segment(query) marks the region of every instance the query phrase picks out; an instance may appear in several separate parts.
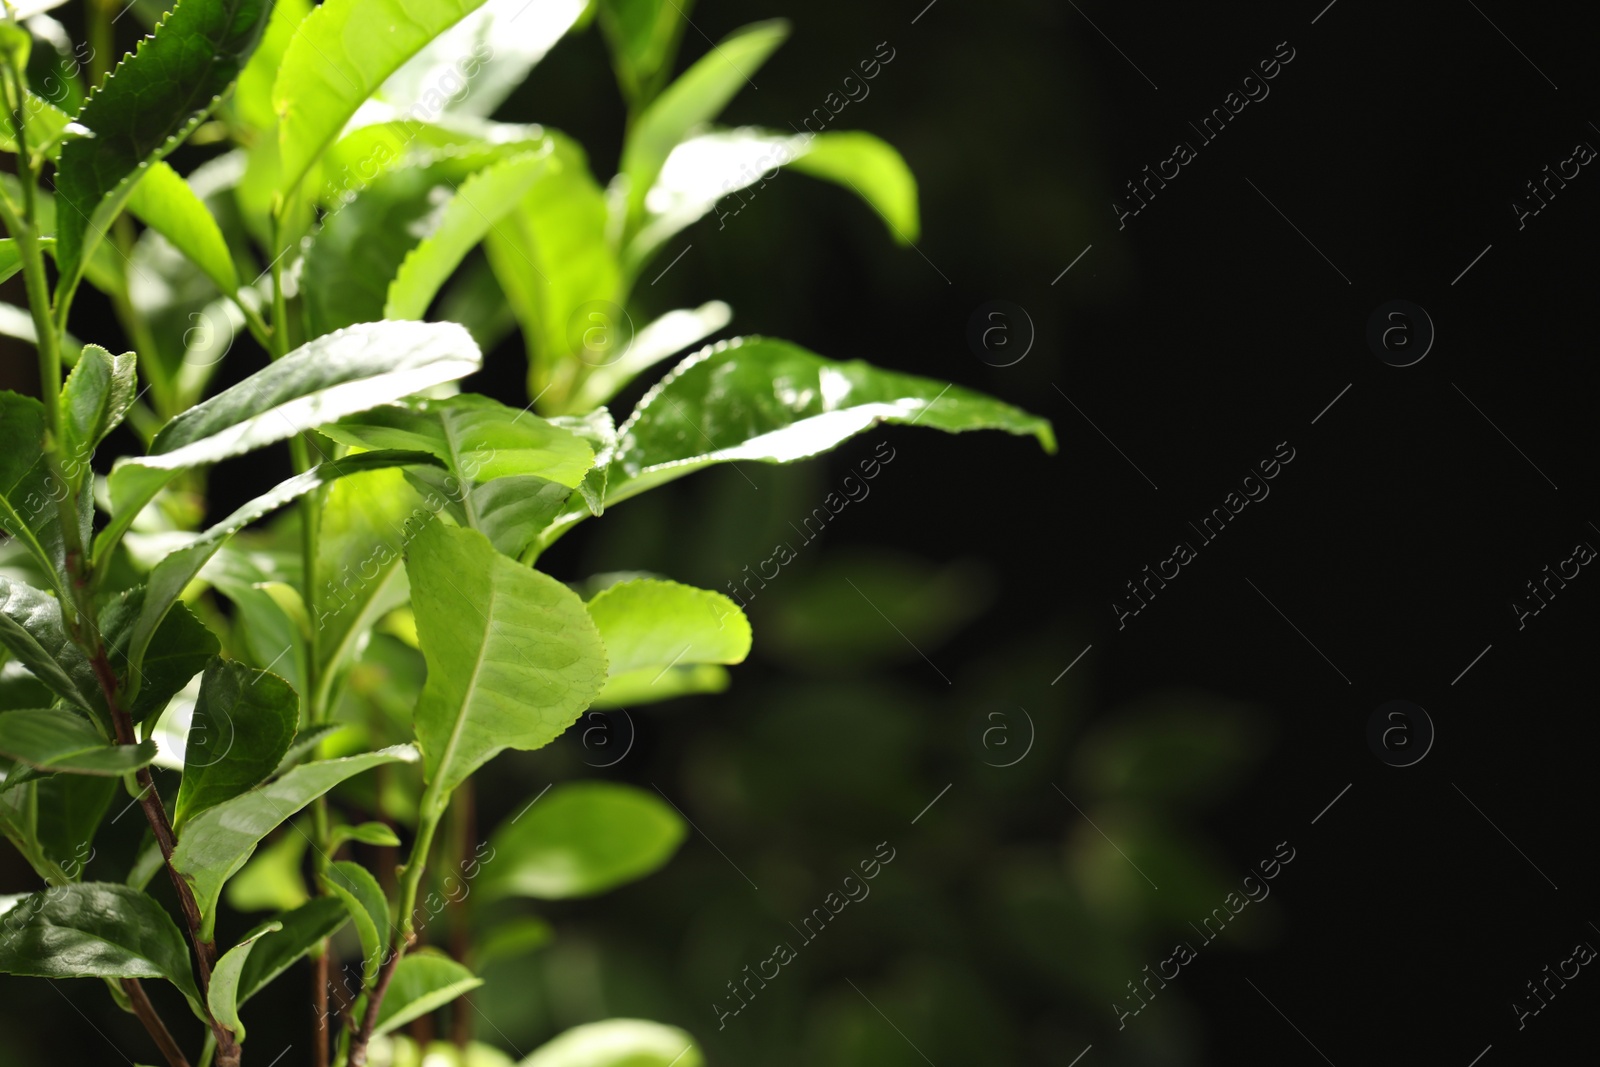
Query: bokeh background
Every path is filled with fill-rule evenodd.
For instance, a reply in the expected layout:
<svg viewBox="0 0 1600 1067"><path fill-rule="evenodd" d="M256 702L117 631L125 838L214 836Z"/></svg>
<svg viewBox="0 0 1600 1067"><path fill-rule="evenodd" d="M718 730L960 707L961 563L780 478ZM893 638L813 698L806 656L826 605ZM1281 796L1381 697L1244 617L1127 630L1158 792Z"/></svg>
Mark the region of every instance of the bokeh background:
<svg viewBox="0 0 1600 1067"><path fill-rule="evenodd" d="M1582 141L1600 146L1589 23L1566 5L1310 3L1175 5L950 0L781 6L700 0L684 38L685 62L741 23L785 14L796 33L727 112L729 124L796 125L885 41L896 56L832 127L874 131L903 151L921 181L923 234L916 250L898 248L868 209L835 188L785 174L679 237L660 262L693 245L639 300L640 317L718 297L734 305L734 327L987 390L1054 419L1062 451L1050 458L1022 439L882 430L804 467L717 469L632 502L560 544L542 564L572 581L603 570L649 570L719 590L789 541L799 557L749 603L757 650L726 693L585 721L546 751L501 756L480 779L478 826L492 827L553 781L601 777L661 790L697 827L663 872L602 898L554 906L500 904L474 917L524 940L488 962L471 1017L477 1038L523 1054L565 1027L617 1014L662 1019L695 1032L713 1065L1017 1064L1454 1063L1539 1062L1593 1052L1594 978L1581 974L1520 1028L1511 1002L1583 941L1600 944L1593 840L1594 614L1600 579L1581 574L1520 630L1509 602L1582 540L1600 546L1593 460L1593 250L1600 180L1584 171L1520 229L1510 203ZM94 986L7 980L0 1004L0 1063L114 1062L92 1025L133 1047L135 1029ZM561 43L500 114L575 134L602 176L615 170L623 113L598 33ZM1264 501L1253 504L1121 630L1111 604L1282 441L1295 450ZM1111 204L1284 41L1295 53L1269 87L1121 230ZM1381 763L1366 740L1371 711L1395 698L1425 707L1438 733L1425 760L1403 769ZM1366 344L1368 315L1393 298L1424 306L1438 334L1426 360L1388 367ZM791 929L883 841L895 852L870 892L804 947ZM791 531L884 441L895 453L869 491L802 548ZM1295 858L1213 943L1193 929L1285 841ZM781 940L799 956L722 1028L715 1003ZM523 360L513 340L470 387L521 403ZM1200 951L1134 1018L1131 990L1183 940ZM256 1019L294 1019L301 989L289 982L255 1002ZM969 341L993 301L1007 301L1004 351Z"/></svg>

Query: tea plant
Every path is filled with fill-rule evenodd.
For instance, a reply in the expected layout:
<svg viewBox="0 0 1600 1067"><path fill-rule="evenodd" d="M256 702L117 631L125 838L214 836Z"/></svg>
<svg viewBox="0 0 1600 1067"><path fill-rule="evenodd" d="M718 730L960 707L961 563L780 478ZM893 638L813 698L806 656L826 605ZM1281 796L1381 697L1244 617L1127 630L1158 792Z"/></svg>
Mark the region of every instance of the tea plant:
<svg viewBox="0 0 1600 1067"><path fill-rule="evenodd" d="M565 532L634 496L712 464L806 459L884 421L957 432L992 427L1055 445L1047 422L957 386L824 358L782 341L747 336L703 347L658 380L618 425L605 405L640 375L728 324L724 303L672 312L632 331L631 288L675 234L784 165L857 192L904 242L917 233L916 186L897 152L866 133L787 134L709 126L788 32L781 21L746 26L671 79L686 3L643 0L179 0L132 53L108 70L114 6L86 5L87 45L74 45L45 2L4 2L0 62L7 115L0 141L16 170L0 179L0 279L22 274L28 309L0 307L0 327L37 348L40 396L0 393L0 644L0 827L44 885L0 903L0 972L100 979L173 1066L190 1062L175 1034L204 1033L198 1063L239 1064L247 1000L309 957L314 1062L363 1065L388 1036L475 989L473 958L533 948L538 928L473 925L465 898L564 898L604 892L666 863L685 833L679 814L652 794L611 783L572 783L535 794L484 841L475 839L471 776L500 751L547 746L585 713L719 690L751 646L750 624L731 598L660 578L612 575L565 583L535 566ZM600 186L578 145L555 130L489 118L557 39L597 15L629 110L619 175ZM701 1063L690 1037L658 1024L616 1019L570 1030L527 1064ZM286 443L297 472L218 520L205 513L213 465ZM519 409L456 388L513 329L526 345L531 404ZM97 856L94 844L113 807L138 806L148 827L130 859ZM85 283L104 294L133 350L118 356L93 340L107 325L72 310ZM166 980L201 1025L168 1020L143 980ZM219 361L229 352L253 370L207 397ZM165 160L185 142L209 158L184 177ZM107 458L102 447L117 428L139 450ZM276 912L247 930L235 911ZM299 1018L269 1021L275 1033L298 1033ZM456 1034L464 1047L471 1020L458 1006ZM508 1062L474 1044L474 1062Z"/></svg>

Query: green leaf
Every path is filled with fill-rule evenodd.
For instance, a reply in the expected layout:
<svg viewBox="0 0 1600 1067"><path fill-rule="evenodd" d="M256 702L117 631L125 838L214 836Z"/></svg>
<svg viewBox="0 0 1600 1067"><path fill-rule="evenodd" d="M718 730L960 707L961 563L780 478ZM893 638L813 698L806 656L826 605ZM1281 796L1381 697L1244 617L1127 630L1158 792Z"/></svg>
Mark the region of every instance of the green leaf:
<svg viewBox="0 0 1600 1067"><path fill-rule="evenodd" d="M450 323L376 323L354 326L314 340L172 420L155 436L151 455L120 460L107 479L113 520L94 542L97 557L113 547L141 510L181 469L211 463L286 439L326 422L465 376L480 368L481 354L465 330Z"/></svg>
<svg viewBox="0 0 1600 1067"><path fill-rule="evenodd" d="M6 926L6 936L0 938L0 973L40 977L163 978L175 984L199 1014L199 1001L190 966L187 945L170 916L154 899L130 887L111 883L82 883L51 888L22 898L0 920Z"/></svg>
<svg viewBox="0 0 1600 1067"><path fill-rule="evenodd" d="M275 777L281 775L291 768L304 762L313 755L322 741L333 734L349 729L348 723L336 723L310 727L298 733L274 773Z"/></svg>
<svg viewBox="0 0 1600 1067"><path fill-rule="evenodd" d="M637 220L641 216L646 197L672 150L703 124L713 121L789 34L789 24L782 20L770 20L741 27L717 44L664 91L639 116L629 134L622 154L621 171L629 178L629 220Z"/></svg>
<svg viewBox="0 0 1600 1067"><path fill-rule="evenodd" d="M65 111L30 91L26 95L24 126L30 153L35 159L55 159L59 153L64 132L74 118ZM15 153L17 149L11 122L0 122L0 151Z"/></svg>
<svg viewBox="0 0 1600 1067"><path fill-rule="evenodd" d="M987 428L1035 437L1049 453L1056 449L1050 422L979 393L929 379L882 370L860 361L834 362L787 342L754 337L719 343L689 357L646 394L620 432L618 451L608 471L607 505L715 463L741 461L785 463L815 456L880 423L912 424L953 433Z"/></svg>
<svg viewBox="0 0 1600 1067"><path fill-rule="evenodd" d="M125 703L133 721L139 723L160 712L220 651L220 642L185 603L174 604L155 630L139 667L139 682L132 700ZM99 625L112 665L119 677L127 678L131 670L127 656L127 642L144 606L144 586L124 592L102 610Z"/></svg>
<svg viewBox="0 0 1600 1067"><path fill-rule="evenodd" d="M64 143L56 174L57 194L70 209L59 213L57 239L62 291L71 293L81 275L84 261L103 236L149 165L164 158L194 129L233 82L265 27L271 0L181 0L150 36L106 77L73 120L89 134Z"/></svg>
<svg viewBox="0 0 1600 1067"><path fill-rule="evenodd" d="M433 1011L483 984L481 979L476 977L464 966L432 949L421 949L405 956L397 965L378 1015L374 1035L381 1036Z"/></svg>
<svg viewBox="0 0 1600 1067"><path fill-rule="evenodd" d="M0 531L9 533L25 545L58 590L64 589L65 553L59 514L59 502L68 490L50 470L45 456L46 422L44 406L38 400L7 391L0 391Z"/></svg>
<svg viewBox="0 0 1600 1067"><path fill-rule="evenodd" d="M240 942L223 954L214 967L207 993L207 999L213 1018L232 1031L241 1043L247 1035L238 1014L241 975L256 943L264 936L282 930L282 922L272 921L258 927L245 935Z"/></svg>
<svg viewBox="0 0 1600 1067"><path fill-rule="evenodd" d="M306 829L292 823L274 841L257 851L227 884L224 898L229 907L242 912L276 911L300 908L309 899L301 869L305 853L311 843ZM339 904L338 909L343 916L343 907Z"/></svg>
<svg viewBox="0 0 1600 1067"><path fill-rule="evenodd" d="M352 118L361 104L407 61L436 37L483 3L478 0L326 0L299 25L284 52L273 90L274 109L279 117L280 193L290 192L301 182L310 166Z"/></svg>
<svg viewBox="0 0 1600 1067"><path fill-rule="evenodd" d="M608 236L607 198L592 176L581 148L567 138L555 137L555 157L513 209L502 218L485 239L485 253L522 329L530 360L530 394L540 393L553 373L571 373L570 358L583 352L582 336L589 323L580 313L588 307L608 317L616 317L622 297L622 272Z"/></svg>
<svg viewBox="0 0 1600 1067"><path fill-rule="evenodd" d="M861 131L842 131L818 134L810 138L807 149L791 165L798 171L850 188L880 215L898 244L907 245L918 238L920 227L917 185L914 176L898 151L877 137Z"/></svg>
<svg viewBox="0 0 1600 1067"><path fill-rule="evenodd" d="M285 50L297 28L313 8L310 0L274 0L270 17L260 42L239 75L231 100L234 111L243 122L259 131L270 131L276 126L277 116L273 109L272 96L273 87Z"/></svg>
<svg viewBox="0 0 1600 1067"><path fill-rule="evenodd" d="M455 324L379 322L353 327L310 342L226 390L172 419L155 437L145 464L173 470L204 463L210 463L282 440L294 434L473 373L481 367L481 355L468 334Z"/></svg>
<svg viewBox="0 0 1600 1067"><path fill-rule="evenodd" d="M348 778L381 764L415 761L416 753L411 746L397 746L366 754L305 764L294 768L275 781L203 811L188 823L171 858L172 866L190 882L203 920L202 937L210 938L215 921L217 901L223 885L248 860L263 837L302 808Z"/></svg>
<svg viewBox="0 0 1600 1067"><path fill-rule="evenodd" d="M0 752L42 771L111 776L129 774L150 763L156 756L156 744L151 741L125 746L108 743L87 721L64 709L24 709L0 713Z"/></svg>
<svg viewBox="0 0 1600 1067"><path fill-rule="evenodd" d="M547 921L531 917L521 917L499 921L489 928L474 945L473 960L480 970L487 970L494 961L515 959L533 952L547 944L554 938L554 930Z"/></svg>
<svg viewBox="0 0 1600 1067"><path fill-rule="evenodd" d="M650 688L665 676L677 674L668 686L681 694L682 673L704 664L730 664L743 662L751 647L750 623L735 602L723 594L668 581L647 578L619 582L603 590L590 601L589 609L607 650L610 677L598 703L619 706L614 689L650 698Z"/></svg>
<svg viewBox="0 0 1600 1067"><path fill-rule="evenodd" d="M461 165L452 158L382 172L328 214L309 245L304 261L304 294L309 337L318 337L342 327L382 318L391 283L410 252L435 229L442 214L441 204L453 195L455 186L463 180ZM395 153L405 153L409 143L403 141ZM350 164L359 170L370 158Z"/></svg>
<svg viewBox="0 0 1600 1067"><path fill-rule="evenodd" d="M340 900L325 896L316 898L275 918L280 929L262 936L244 962L238 982L237 1003L241 1005L285 971L291 965L340 929L349 918Z"/></svg>
<svg viewBox="0 0 1600 1067"><path fill-rule="evenodd" d="M286 503L345 476L389 467L438 462L429 454L414 452L377 451L357 454L324 463L283 482L265 494L245 504L182 548L163 558L149 574L144 601L138 618L129 634L126 657L130 666L130 687L142 680L141 665L156 632L169 610L204 564L234 533Z"/></svg>
<svg viewBox="0 0 1600 1067"><path fill-rule="evenodd" d="M600 23L611 51L619 85L634 108L650 103L669 74L683 30L688 23L693 0L598 0Z"/></svg>
<svg viewBox="0 0 1600 1067"><path fill-rule="evenodd" d="M377 408L324 427L325 434L346 445L377 449L406 449L424 451L440 459L461 481L482 483L509 476L534 475L575 488L593 464L594 453L582 437L526 410L512 408L484 396L466 394L442 399L416 401L407 406L393 405ZM459 488L449 495L460 497Z"/></svg>
<svg viewBox="0 0 1600 1067"><path fill-rule="evenodd" d="M334 828L330 835L330 852L335 852L340 846L349 841L353 841L374 846L397 847L402 843L394 830L384 823L372 821L353 826L339 826Z"/></svg>
<svg viewBox="0 0 1600 1067"><path fill-rule="evenodd" d="M526 75L569 30L586 9L587 0L490 0L443 33L385 81L377 97L399 112L487 117L526 79Z"/></svg>
<svg viewBox="0 0 1600 1067"><path fill-rule="evenodd" d="M186 822L204 810L231 799L262 783L274 772L294 736L299 719L299 699L286 680L266 671L258 671L238 662L215 659L203 674L185 748L183 776L173 811L174 828L181 833Z"/></svg>
<svg viewBox="0 0 1600 1067"><path fill-rule="evenodd" d="M700 1050L688 1033L680 1029L641 1019L611 1019L570 1029L538 1049L520 1063L517 1067L704 1067L705 1061Z"/></svg>
<svg viewBox="0 0 1600 1067"><path fill-rule="evenodd" d="M96 447L105 436L121 422L135 395L135 354L130 352L115 357L101 346L90 344L84 346L78 361L68 376L60 397L62 441L62 451L81 472L86 469Z"/></svg>
<svg viewBox="0 0 1600 1067"><path fill-rule="evenodd" d="M363 952L363 981L371 983L382 965L388 945L390 915L386 897L373 875L360 865L350 861L332 863L323 879L324 886L342 901L355 926Z"/></svg>
<svg viewBox="0 0 1600 1067"><path fill-rule="evenodd" d="M119 781L113 777L70 774L45 775L31 784L37 799L36 832L38 842L45 854L76 880L80 879L85 865L93 854L93 842L102 820L113 799L119 792Z"/></svg>
<svg viewBox="0 0 1600 1067"><path fill-rule="evenodd" d="M597 709L627 708L645 704L662 702L683 696L721 693L731 684L728 671L720 666L710 665L683 666L679 665L665 671L641 671L612 678L592 706Z"/></svg>
<svg viewBox="0 0 1600 1067"><path fill-rule="evenodd" d="M498 828L491 837L493 863L484 865L484 892L492 897L515 896L552 899L592 896L642 878L664 865L678 849L688 829L682 819L668 804L641 789L614 783L587 780L554 787Z"/></svg>
<svg viewBox="0 0 1600 1067"><path fill-rule="evenodd" d="M442 209L431 233L411 250L389 287L383 318L422 320L438 291L465 257L517 203L536 180L553 165L551 151L547 149L512 157L486 167L463 182Z"/></svg>
<svg viewBox="0 0 1600 1067"><path fill-rule="evenodd" d="M731 320L732 312L728 305L720 301L712 301L692 310L680 309L666 313L639 330L623 347L614 360L594 369L582 382L569 407L576 411L586 411L606 402L642 372L726 327Z"/></svg>
<svg viewBox="0 0 1600 1067"><path fill-rule="evenodd" d="M407 562L419 641L429 669L415 712L416 735L425 755L425 772L440 812L451 791L487 760L507 747L532 751L550 742L571 725L602 687L606 668L605 649L582 601L561 582L520 565L497 552L482 534L433 522L424 527L411 543Z"/></svg>
<svg viewBox="0 0 1600 1067"><path fill-rule="evenodd" d="M172 246L189 258L225 294L235 293L240 287L233 258L218 223L193 189L174 169L162 162L147 169L142 177L138 178L127 200L128 210L170 242Z"/></svg>
<svg viewBox="0 0 1600 1067"><path fill-rule="evenodd" d="M102 712L97 679L87 659L67 633L58 601L48 594L25 584L0 576L0 642L46 686L78 708L98 714Z"/></svg>
<svg viewBox="0 0 1600 1067"><path fill-rule="evenodd" d="M485 534L499 552L517 559L563 511L572 494L570 488L560 482L530 475L502 477L471 488L468 500L475 527Z"/></svg>

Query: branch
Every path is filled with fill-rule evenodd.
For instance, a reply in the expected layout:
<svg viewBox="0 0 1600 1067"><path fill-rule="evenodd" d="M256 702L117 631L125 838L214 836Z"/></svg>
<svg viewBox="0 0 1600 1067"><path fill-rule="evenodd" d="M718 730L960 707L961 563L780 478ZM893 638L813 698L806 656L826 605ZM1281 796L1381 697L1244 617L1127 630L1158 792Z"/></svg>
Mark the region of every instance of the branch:
<svg viewBox="0 0 1600 1067"><path fill-rule="evenodd" d="M123 978L120 985L128 997L136 1015L162 1052L170 1067L190 1067L189 1063L157 1012L137 978Z"/></svg>

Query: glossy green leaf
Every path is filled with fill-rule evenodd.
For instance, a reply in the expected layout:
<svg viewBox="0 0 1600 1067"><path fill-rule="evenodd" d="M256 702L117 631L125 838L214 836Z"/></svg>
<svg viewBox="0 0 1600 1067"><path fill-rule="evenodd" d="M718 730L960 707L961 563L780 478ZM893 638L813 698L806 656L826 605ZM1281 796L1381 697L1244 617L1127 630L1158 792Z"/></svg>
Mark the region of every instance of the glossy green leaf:
<svg viewBox="0 0 1600 1067"><path fill-rule="evenodd" d="M510 476L536 475L571 488L577 486L593 464L594 454L582 437L524 409L519 410L474 393L454 397L381 407L324 427L324 433L343 444L376 449L407 449L424 451L440 459L463 483L486 482ZM449 495L459 498L463 495L457 487Z"/></svg>
<svg viewBox="0 0 1600 1067"><path fill-rule="evenodd" d="M645 396L620 432L619 448L608 473L607 504L611 504L714 463L740 461L784 463L815 456L879 423L912 424L953 433L990 428L1036 438L1048 452L1056 448L1049 421L973 391L929 379L878 369L862 361L832 362L788 342L759 338L743 338L710 347L686 359Z"/></svg>
<svg viewBox="0 0 1600 1067"><path fill-rule="evenodd" d="M619 582L603 590L589 602L589 609L607 650L610 677L598 703L618 707L617 690L648 699L652 685L675 673L664 692L682 693L682 673L703 664L730 664L742 662L751 648L751 630L747 619L735 602L723 594L668 581L647 578Z"/></svg>
<svg viewBox="0 0 1600 1067"><path fill-rule="evenodd" d="M304 430L473 373L481 364L481 354L464 329L449 323L377 323L359 325L317 338L169 422L152 441L151 455L119 460L108 479L113 523L95 539L97 555L116 543L145 504L182 469L219 460L286 439Z"/></svg>
<svg viewBox="0 0 1600 1067"><path fill-rule="evenodd" d="M440 35L384 82L377 97L397 110L425 117L446 114L487 117L525 80L528 73L569 30L586 8L588 0L487 0L479 8Z"/></svg>
<svg viewBox="0 0 1600 1067"><path fill-rule="evenodd" d="M127 200L127 209L149 227L158 232L187 257L226 295L238 291L239 281L231 252L216 220L188 182L167 164L160 163L146 169L142 177L138 178Z"/></svg>
<svg viewBox="0 0 1600 1067"><path fill-rule="evenodd" d="M727 326L733 316L730 307L721 301L712 301L691 310L681 309L668 312L641 328L612 360L591 371L581 384L570 406L573 410L582 411L591 409L608 401L643 371L701 341Z"/></svg>
<svg viewBox="0 0 1600 1067"><path fill-rule="evenodd" d="M364 105L363 124L347 132L326 152L322 162L321 201L336 206L381 182L385 177L401 169L424 169L448 176L455 185L473 171L497 159L538 148L551 137L540 125L493 122L396 109L374 100Z"/></svg>
<svg viewBox="0 0 1600 1067"><path fill-rule="evenodd" d="M117 66L90 97L73 121L89 133L64 143L55 177L58 195L70 209L59 213L57 258L61 269L63 291L71 292L80 276L87 253L99 242L149 164L162 159L196 127L234 81L265 27L271 0L181 0L151 35Z"/></svg>
<svg viewBox="0 0 1600 1067"><path fill-rule="evenodd" d="M239 1017L241 975L255 945L263 936L280 931L283 925L279 922L273 921L253 929L216 961L207 992L207 999L213 1018L232 1031L241 1043L247 1034Z"/></svg>
<svg viewBox="0 0 1600 1067"><path fill-rule="evenodd" d="M538 1049L520 1063L517 1067L704 1067L705 1061L699 1048L688 1033L680 1029L642 1019L611 1019L570 1029Z"/></svg>
<svg viewBox="0 0 1600 1067"><path fill-rule="evenodd" d="M198 813L241 794L265 781L275 770L293 738L299 719L299 697L280 676L233 661L215 659L204 672L185 747L183 776L172 816L177 831Z"/></svg>
<svg viewBox="0 0 1600 1067"><path fill-rule="evenodd" d="M24 127L30 155L37 159L55 159L59 153L63 136L67 127L73 120L72 116L49 101L29 91L26 96ZM17 147L11 122L0 122L0 151L16 153Z"/></svg>
<svg viewBox="0 0 1600 1067"><path fill-rule="evenodd" d="M309 167L352 118L361 104L407 61L434 39L483 3L478 0L327 0L300 23L285 49L273 90L273 107L279 118L280 192L290 192L300 183Z"/></svg>
<svg viewBox="0 0 1600 1067"><path fill-rule="evenodd" d="M361 945L363 958L363 980L370 983L383 963L389 940L390 919L388 903L385 894L372 874L358 864L350 861L339 861L330 865L323 881L326 888L342 901L353 922Z"/></svg>
<svg viewBox="0 0 1600 1067"><path fill-rule="evenodd" d="M199 1006L186 943L168 913L151 897L124 885L94 882L55 887L23 898L0 918L7 932L0 940L0 972L37 977L163 978L177 986L198 1012Z"/></svg>
<svg viewBox="0 0 1600 1067"><path fill-rule="evenodd" d="M136 388L135 355L130 352L115 357L100 345L85 345L61 392L62 451L81 475L101 440L121 422L134 397Z"/></svg>
<svg viewBox="0 0 1600 1067"><path fill-rule="evenodd" d="M465 257L517 203L538 178L553 165L549 149L504 159L468 177L444 206L431 233L410 251L389 288L383 314L384 319L423 319L436 294Z"/></svg>
<svg viewBox="0 0 1600 1067"><path fill-rule="evenodd" d="M688 827L669 805L651 793L629 786L597 780L557 785L498 828L490 839L495 862L484 865L484 891L491 896L524 896L547 900L591 896L642 878L664 865L680 847Z"/></svg>
<svg viewBox="0 0 1600 1067"><path fill-rule="evenodd" d="M275 772L274 776L281 775L292 767L305 762L313 756L323 740L350 727L345 722L311 727L301 731L292 742Z"/></svg>
<svg viewBox="0 0 1600 1067"><path fill-rule="evenodd" d="M58 601L48 594L25 584L0 576L0 642L50 690L82 710L99 714L102 707L97 679L87 659L67 633Z"/></svg>
<svg viewBox="0 0 1600 1067"><path fill-rule="evenodd" d="M733 97L748 84L763 63L788 36L789 24L782 20L771 20L743 26L722 40L659 95L640 115L627 136L620 169L629 179L629 219L639 219L648 193L672 150L703 124L713 121Z"/></svg>
<svg viewBox="0 0 1600 1067"><path fill-rule="evenodd" d="M356 454L323 463L278 485L267 493L245 504L182 548L163 558L148 575L146 591L140 614L129 635L126 652L131 673L129 687L140 681L143 659L166 614L206 562L228 538L241 529L292 500L345 476L390 467L438 462L428 453L378 451Z"/></svg>
<svg viewBox="0 0 1600 1067"><path fill-rule="evenodd" d="M190 882L203 919L202 935L209 937L215 922L217 901L224 883L242 867L268 833L318 797L345 780L380 764L415 761L416 753L411 746L398 746L360 755L305 764L295 768L270 783L201 812L188 823L171 858L172 866Z"/></svg>
<svg viewBox="0 0 1600 1067"><path fill-rule="evenodd" d="M565 731L602 688L606 669L605 649L582 601L559 581L501 556L481 533L434 523L427 524L412 542L407 560L419 641L427 659L428 674L415 711L416 734L425 756L425 772L439 804L470 774L504 748L538 749Z"/></svg>
<svg viewBox="0 0 1600 1067"><path fill-rule="evenodd" d="M150 763L156 756L156 745L150 741L127 746L108 743L89 722L64 709L23 709L0 713L0 753L43 771L110 776L128 774Z"/></svg>
<svg viewBox="0 0 1600 1067"><path fill-rule="evenodd" d="M80 880L85 866L94 854L93 843L102 821L115 796L121 793L119 780L113 777L72 774L44 775L30 785L36 796L36 837L43 852L75 880Z"/></svg>
<svg viewBox="0 0 1600 1067"><path fill-rule="evenodd" d="M220 650L220 642L185 603L174 604L155 630L139 666L139 682L130 701L124 702L134 722L139 723L156 714L200 672ZM144 590L142 586L124 592L102 609L99 626L113 666L119 677L126 679L130 671L126 646L144 606Z"/></svg>
<svg viewBox="0 0 1600 1067"><path fill-rule="evenodd" d="M839 184L852 190L879 214L897 242L904 245L917 240L920 228L917 185L914 176L898 151L877 137L861 131L839 131L814 135L792 165L797 171Z"/></svg>
<svg viewBox="0 0 1600 1067"><path fill-rule="evenodd" d="M611 51L619 84L630 103L636 108L650 102L670 73L676 51L693 6L692 0L598 0L599 20Z"/></svg>
<svg viewBox="0 0 1600 1067"><path fill-rule="evenodd" d="M468 498L474 527L484 533L499 552L517 559L563 511L572 495L571 489L562 483L530 475L502 477L471 488Z"/></svg>
<svg viewBox="0 0 1600 1067"><path fill-rule="evenodd" d="M422 949L406 955L397 965L378 1015L374 1035L386 1034L439 1008L483 984L482 979L476 977L463 965L431 949Z"/></svg>
<svg viewBox="0 0 1600 1067"><path fill-rule="evenodd" d="M242 1005L297 961L340 929L349 918L340 900L324 895L275 917L280 929L263 935L243 963L238 983L237 1002Z"/></svg>

